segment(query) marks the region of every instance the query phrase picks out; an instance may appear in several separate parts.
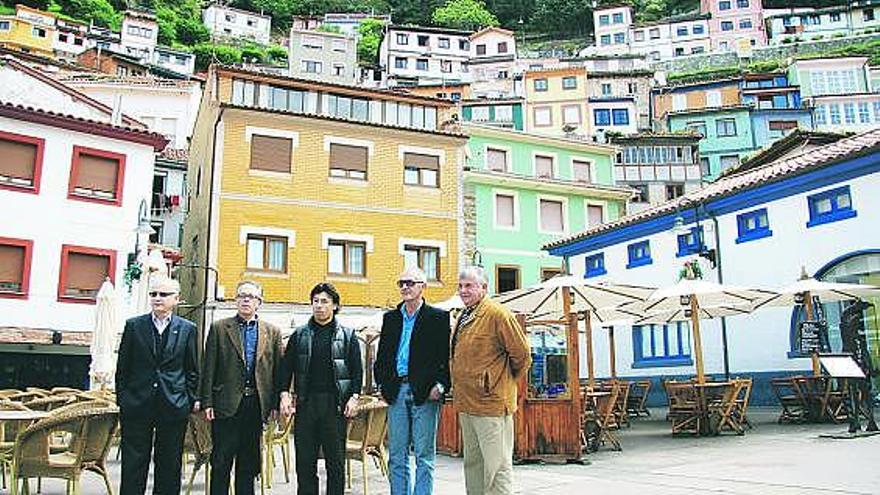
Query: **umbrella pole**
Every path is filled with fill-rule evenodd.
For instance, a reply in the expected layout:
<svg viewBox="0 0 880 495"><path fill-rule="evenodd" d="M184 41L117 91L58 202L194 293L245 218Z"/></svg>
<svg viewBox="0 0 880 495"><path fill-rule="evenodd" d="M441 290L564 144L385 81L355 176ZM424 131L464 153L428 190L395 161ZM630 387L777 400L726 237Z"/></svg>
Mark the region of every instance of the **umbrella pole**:
<svg viewBox="0 0 880 495"><path fill-rule="evenodd" d="M705 383L702 349L699 315L699 307L697 299L695 295L690 295L690 302L692 329L694 338L694 344L695 362L697 377L697 382L701 384Z"/></svg>
<svg viewBox="0 0 880 495"><path fill-rule="evenodd" d="M614 335L614 329L613 325L608 327L609 340L609 344L610 374L612 379L617 379L616 368L616 354Z"/></svg>
<svg viewBox="0 0 880 495"><path fill-rule="evenodd" d="M591 325L591 316L589 311L587 311L584 318L585 326L585 341L588 375L588 386L591 391L595 389L595 378L593 358L592 332Z"/></svg>
<svg viewBox="0 0 880 495"><path fill-rule="evenodd" d="M815 309L813 305L812 296L810 292L804 292L804 301L806 316L808 321L813 321L815 317ZM814 350L810 352L811 358L812 368L814 376L821 376L821 370L818 352Z"/></svg>

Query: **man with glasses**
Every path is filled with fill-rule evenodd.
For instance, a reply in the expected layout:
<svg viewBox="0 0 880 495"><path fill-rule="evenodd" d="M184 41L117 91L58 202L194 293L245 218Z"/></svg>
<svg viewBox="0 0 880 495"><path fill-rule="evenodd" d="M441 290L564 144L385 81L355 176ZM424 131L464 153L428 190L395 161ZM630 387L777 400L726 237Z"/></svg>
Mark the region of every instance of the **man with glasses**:
<svg viewBox="0 0 880 495"><path fill-rule="evenodd" d="M153 492L159 494L179 494L181 485L181 464L184 436L189 413L198 409L197 394L199 377L197 365L197 334L195 324L172 314L179 302L179 283L165 276L152 279L149 290L152 312L126 321L119 348L115 380L122 432L121 441L122 464L120 494L125 495L141 495L145 493L150 462L152 453L154 468Z"/></svg>
<svg viewBox="0 0 880 495"><path fill-rule="evenodd" d="M436 448L436 433L440 407L444 392L449 388L448 354L450 331L449 313L426 304L423 297L426 281L425 273L416 266L405 270L396 281L403 301L384 315L376 362L374 366L376 379L383 397L389 404L389 455L391 495L431 495L433 488L433 477ZM414 488L410 483L410 446L414 454L416 467Z"/></svg>
<svg viewBox="0 0 880 495"><path fill-rule="evenodd" d="M313 315L307 324L296 329L288 341L279 378L281 413L288 416L296 410L294 430L295 460L299 495L318 495L317 465L319 449L323 452L327 476L326 491L327 495L344 495L346 419L355 416L362 383L362 364L359 342L352 329L341 326L335 317L339 310L340 297L333 284L319 283L309 292ZM294 396L290 394L292 383Z"/></svg>
<svg viewBox="0 0 880 495"><path fill-rule="evenodd" d="M235 495L254 495L254 479L260 473L261 461L260 443L263 424L276 409L275 379L282 352L281 333L278 327L259 318L257 312L262 302L262 287L254 281L243 281L237 285L236 298L237 315L213 323L208 334L204 355L203 379L201 385L202 405L207 420L212 422L211 495L229 495L231 465L235 464Z"/></svg>

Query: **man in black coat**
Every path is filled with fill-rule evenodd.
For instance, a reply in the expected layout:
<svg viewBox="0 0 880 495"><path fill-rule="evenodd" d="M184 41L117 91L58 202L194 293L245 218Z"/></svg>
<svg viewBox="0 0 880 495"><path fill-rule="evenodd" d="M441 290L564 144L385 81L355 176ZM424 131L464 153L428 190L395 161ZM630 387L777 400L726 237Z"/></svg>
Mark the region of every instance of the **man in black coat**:
<svg viewBox="0 0 880 495"><path fill-rule="evenodd" d="M172 314L179 301L179 284L170 278L160 277L151 284L149 295L152 308L150 313L127 320L119 347L116 375L117 404L120 408L122 468L120 495L141 495L145 493L148 472L152 450L154 469L153 493L157 495L179 495L181 483L181 463L184 438L189 413L199 408L196 400L199 378L197 363L197 333L194 323Z"/></svg>
<svg viewBox="0 0 880 495"><path fill-rule="evenodd" d="M433 476L436 451L436 435L440 406L445 392L450 386L448 361L449 355L450 324L448 312L427 305L422 296L426 283L425 273L421 269L413 267L404 271L397 282L403 300L396 308L384 314L374 373L383 397L389 404L389 459L391 495L431 495L433 488ZM414 487L410 483L409 451L411 446L415 455L416 467Z"/></svg>

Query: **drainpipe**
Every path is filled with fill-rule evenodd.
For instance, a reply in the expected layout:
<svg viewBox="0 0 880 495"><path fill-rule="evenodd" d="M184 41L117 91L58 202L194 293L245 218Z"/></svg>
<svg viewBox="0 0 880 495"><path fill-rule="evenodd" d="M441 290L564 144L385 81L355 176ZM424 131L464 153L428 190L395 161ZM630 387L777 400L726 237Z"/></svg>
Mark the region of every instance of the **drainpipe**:
<svg viewBox="0 0 880 495"><path fill-rule="evenodd" d="M723 285L722 255L721 248L719 228L719 223L717 217L707 209L705 209L707 216L712 220L714 228L716 267L716 271L718 283ZM730 373L727 330L726 318L722 316L721 319L723 366L726 381L730 381Z"/></svg>

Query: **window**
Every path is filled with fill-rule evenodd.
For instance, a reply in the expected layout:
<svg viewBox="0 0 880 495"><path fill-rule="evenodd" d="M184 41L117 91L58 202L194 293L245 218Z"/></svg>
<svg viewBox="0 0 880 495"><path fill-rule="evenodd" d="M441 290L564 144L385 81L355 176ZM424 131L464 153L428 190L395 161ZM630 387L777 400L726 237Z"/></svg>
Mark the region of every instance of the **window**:
<svg viewBox="0 0 880 495"><path fill-rule="evenodd" d="M628 94L633 95L637 94L638 92L638 83L634 82L631 82L627 83L628 93Z"/></svg>
<svg viewBox="0 0 880 495"><path fill-rule="evenodd" d="M329 240L328 243L328 273L332 275L339 275L359 277L363 277L366 275L365 266L366 242Z"/></svg>
<svg viewBox="0 0 880 495"><path fill-rule="evenodd" d="M568 105L562 107L563 117L563 124L581 124L581 119L580 106L576 105Z"/></svg>
<svg viewBox="0 0 880 495"><path fill-rule="evenodd" d="M438 47L441 48L446 49L450 48L450 39L446 37L442 37L438 38Z"/></svg>
<svg viewBox="0 0 880 495"><path fill-rule="evenodd" d="M602 205L598 205L588 204L587 207L587 227L593 227L604 223L604 208Z"/></svg>
<svg viewBox="0 0 880 495"><path fill-rule="evenodd" d="M288 238L262 235L254 235L252 234L247 236L247 269L283 273L287 273L287 246Z"/></svg>
<svg viewBox="0 0 880 495"><path fill-rule="evenodd" d="M830 115L830 120L831 124L836 125L841 124L840 105L835 103L829 105Z"/></svg>
<svg viewBox="0 0 880 495"><path fill-rule="evenodd" d="M752 27L752 20L749 18L739 19L739 28L742 29L751 29Z"/></svg>
<svg viewBox="0 0 880 495"><path fill-rule="evenodd" d="M486 121L490 120L489 106L472 106L471 109L471 121Z"/></svg>
<svg viewBox="0 0 880 495"><path fill-rule="evenodd" d="M687 322L677 322L663 325L643 325L633 326L633 347L634 355L633 368L639 368L678 366L688 366L692 365L690 345L690 328Z"/></svg>
<svg viewBox="0 0 880 495"><path fill-rule="evenodd" d="M64 34L59 34L58 36L58 40L63 43L67 43L68 41L68 35Z"/></svg>
<svg viewBox="0 0 880 495"><path fill-rule="evenodd" d="M698 24L692 26L692 33L695 35L704 33L704 26L700 24Z"/></svg>
<svg viewBox="0 0 880 495"><path fill-rule="evenodd" d="M418 35L417 38L417 45L422 47L426 47L429 46L429 36L425 35Z"/></svg>
<svg viewBox="0 0 880 495"><path fill-rule="evenodd" d="M634 41L639 42L643 42L645 38L645 34L643 30L639 30L634 32Z"/></svg>
<svg viewBox="0 0 880 495"><path fill-rule="evenodd" d="M737 220L738 236L735 243L743 243L762 238L771 236L772 232L769 227L768 213L766 208L755 210L737 215Z"/></svg>
<svg viewBox="0 0 880 495"><path fill-rule="evenodd" d="M601 35L600 40L600 44L603 45L610 45L611 43L611 35L605 34L606 35Z"/></svg>
<svg viewBox="0 0 880 495"><path fill-rule="evenodd" d="M716 121L716 134L718 137L722 137L737 136L736 123L735 119L720 119Z"/></svg>
<svg viewBox="0 0 880 495"><path fill-rule="evenodd" d="M499 42L497 45L497 53L502 54L503 54L508 52L508 46L507 42Z"/></svg>
<svg viewBox="0 0 880 495"><path fill-rule="evenodd" d="M292 139L286 138L252 134L251 139L250 162L250 169L290 174L291 172Z"/></svg>
<svg viewBox="0 0 880 495"><path fill-rule="evenodd" d="M562 77L562 87L567 90L572 89L577 89L577 82L576 77L572 76Z"/></svg>
<svg viewBox="0 0 880 495"><path fill-rule="evenodd" d="M396 36L396 41L398 45L407 45L408 43L408 35L406 34L402 34L398 33Z"/></svg>
<svg viewBox="0 0 880 495"><path fill-rule="evenodd" d="M495 116L494 121L499 122L513 122L513 107L510 105L500 105L495 107Z"/></svg>
<svg viewBox="0 0 880 495"><path fill-rule="evenodd" d="M817 125L827 125L827 110L826 105L820 104L815 107L815 121Z"/></svg>
<svg viewBox="0 0 880 495"><path fill-rule="evenodd" d="M613 36L615 45L616 44L621 44L625 43L625 34L621 32L617 33L616 32Z"/></svg>
<svg viewBox="0 0 880 495"><path fill-rule="evenodd" d="M0 131L0 154L3 158L0 162L0 189L10 189L38 193L39 191L43 157L44 139Z"/></svg>
<svg viewBox="0 0 880 495"><path fill-rule="evenodd" d="M859 102L858 106L859 118L860 123L865 124L870 123L871 119L870 114L870 105L866 102Z"/></svg>
<svg viewBox="0 0 880 495"><path fill-rule="evenodd" d="M702 227L694 227L687 233L678 235L677 240L678 250L676 256L681 257L699 253L702 249L703 243L703 234Z"/></svg>
<svg viewBox="0 0 880 495"><path fill-rule="evenodd" d="M344 40L332 40L331 45L331 50L337 52L345 52L346 48L346 41Z"/></svg>
<svg viewBox="0 0 880 495"><path fill-rule="evenodd" d="M730 10L731 8L731 2L728 0L723 0L719 2L719 10L721 11Z"/></svg>
<svg viewBox="0 0 880 495"><path fill-rule="evenodd" d="M428 59L417 59L416 62L416 70L425 71L429 70L428 69Z"/></svg>
<svg viewBox="0 0 880 495"><path fill-rule="evenodd" d="M672 99L672 107L673 111L681 111L687 109L687 98L686 94L673 94Z"/></svg>
<svg viewBox="0 0 880 495"><path fill-rule="evenodd" d="M115 281L115 251L67 245L62 245L61 266L58 291L58 300L64 302L94 303L98 290L107 277Z"/></svg>
<svg viewBox="0 0 880 495"><path fill-rule="evenodd" d="M604 252L591 255L585 257L585 278L597 277L607 273L604 262Z"/></svg>
<svg viewBox="0 0 880 495"><path fill-rule="evenodd" d="M329 173L331 177L349 178L359 180L367 180L368 153L368 148L364 147L334 143L330 143Z"/></svg>
<svg viewBox="0 0 880 495"><path fill-rule="evenodd" d="M681 26L676 29L676 32L677 36L687 36L688 34L688 30L687 26Z"/></svg>
<svg viewBox="0 0 880 495"><path fill-rule="evenodd" d="M734 29L734 25L732 21L722 21L721 24L721 30L724 31L731 31Z"/></svg>
<svg viewBox="0 0 880 495"><path fill-rule="evenodd" d="M541 281L543 282L548 280L552 278L563 274L563 270L559 268L541 268Z"/></svg>
<svg viewBox="0 0 880 495"><path fill-rule="evenodd" d="M406 268L415 267L422 269L425 273L427 280L432 281L440 281L439 268L440 249L436 247L430 247L410 245L404 247L404 263Z"/></svg>
<svg viewBox="0 0 880 495"><path fill-rule="evenodd" d="M491 148L487 148L486 155L486 167L488 170L502 172L506 172L508 167L507 156L507 151L505 150Z"/></svg>
<svg viewBox="0 0 880 495"><path fill-rule="evenodd" d="M516 229L517 227L517 218L515 206L516 203L515 196L506 194L495 194L495 228Z"/></svg>
<svg viewBox="0 0 880 495"><path fill-rule="evenodd" d="M612 85L609 83L602 83L601 86L601 92L603 96L610 96L612 93Z"/></svg>
<svg viewBox="0 0 880 495"><path fill-rule="evenodd" d="M543 127L552 126L552 111L551 107L534 107L534 125L537 127Z"/></svg>
<svg viewBox="0 0 880 495"><path fill-rule="evenodd" d="M304 36L302 39L302 43L304 48L315 49L323 49L324 44L323 39L319 37L309 36Z"/></svg>
<svg viewBox="0 0 880 495"><path fill-rule="evenodd" d="M120 154L77 146L74 146L68 193L68 198L81 200L107 203L121 206L125 165L125 156Z"/></svg>
<svg viewBox="0 0 880 495"><path fill-rule="evenodd" d="M700 157L700 168L702 177L707 177L711 175L711 168L709 158L705 157Z"/></svg>
<svg viewBox="0 0 880 495"><path fill-rule="evenodd" d="M615 24L622 23L623 21L623 13L619 12L617 13L612 14L612 22Z"/></svg>
<svg viewBox="0 0 880 495"><path fill-rule="evenodd" d="M369 118L369 101L365 99L353 98L331 94L327 96L327 106L324 110L324 114L332 116L361 121L367 121Z"/></svg>
<svg viewBox="0 0 880 495"><path fill-rule="evenodd" d="M553 171L554 165L554 161L553 157L548 156L536 155L534 158L535 176L541 178L553 178L554 174Z"/></svg>
<svg viewBox="0 0 880 495"><path fill-rule="evenodd" d="M595 125L600 126L604 125L606 126L611 124L611 114L610 110L606 109L594 109L594 117Z"/></svg>
<svg viewBox="0 0 880 495"><path fill-rule="evenodd" d="M317 61L303 60L301 63L301 67L302 71L306 73L310 73L319 74L323 72L323 64L321 61Z"/></svg>
<svg viewBox="0 0 880 495"><path fill-rule="evenodd" d="M809 214L810 218L806 227L812 227L823 224L855 217L858 213L853 208L851 200L850 190L849 186L846 186L819 193L808 197Z"/></svg>
<svg viewBox="0 0 880 495"><path fill-rule="evenodd" d="M722 170L727 170L727 169L735 167L739 165L739 155L724 155L720 157L720 165Z"/></svg>
<svg viewBox="0 0 880 495"><path fill-rule="evenodd" d="M684 49L685 48L680 47L676 47L674 51L674 56L682 56L685 54Z"/></svg>
<svg viewBox="0 0 880 495"><path fill-rule="evenodd" d="M0 20L0 30L7 31L11 29L11 25L10 21L6 20Z"/></svg>
<svg viewBox="0 0 880 495"><path fill-rule="evenodd" d="M651 264L652 262L649 241L645 240L640 242L634 243L627 246L628 256L628 262L627 267L628 269Z"/></svg>
<svg viewBox="0 0 880 495"><path fill-rule="evenodd" d="M334 64L333 67L333 75L336 76L344 76L345 72L345 66L340 64Z"/></svg>
<svg viewBox="0 0 880 495"><path fill-rule="evenodd" d="M407 67L407 61L408 59L404 57L395 57L394 61L394 65L396 69L406 69Z"/></svg>
<svg viewBox="0 0 880 495"><path fill-rule="evenodd" d="M874 121L878 123L880 123L880 101L873 102Z"/></svg>
<svg viewBox="0 0 880 495"><path fill-rule="evenodd" d="M740 8L749 8L749 0L737 0L737 7Z"/></svg>
<svg viewBox="0 0 880 495"><path fill-rule="evenodd" d="M477 44L475 48L476 48L476 53L478 56L485 55L486 53L486 45L484 44Z"/></svg>
<svg viewBox="0 0 880 495"><path fill-rule="evenodd" d="M649 189L647 184L634 184L629 186L634 189L635 193L631 199L631 202L636 203L649 203Z"/></svg>
<svg viewBox="0 0 880 495"><path fill-rule="evenodd" d="M629 116L628 109L612 109L612 115L613 125L629 125Z"/></svg>
<svg viewBox="0 0 880 495"><path fill-rule="evenodd" d="M496 265L496 293L501 293L514 290L520 288L520 270L518 266Z"/></svg>
<svg viewBox="0 0 880 495"><path fill-rule="evenodd" d="M441 72L446 73L451 73L453 68L453 66L452 61L448 60L441 60L440 65Z"/></svg>
<svg viewBox="0 0 880 495"><path fill-rule="evenodd" d="M840 13L831 13L830 16L830 21L833 22L839 22L841 18L840 15Z"/></svg>
<svg viewBox="0 0 880 495"><path fill-rule="evenodd" d="M660 37L660 32L659 28L651 28L649 31L649 35L650 39L659 39Z"/></svg>
<svg viewBox="0 0 880 495"><path fill-rule="evenodd" d="M565 222L565 217L564 213L565 203L561 201L546 199L539 199L540 231L544 233L564 233L566 229Z"/></svg>
<svg viewBox="0 0 880 495"><path fill-rule="evenodd" d="M602 25L609 25L610 23L610 16L606 14L599 16L599 24Z"/></svg>
<svg viewBox="0 0 880 495"><path fill-rule="evenodd" d="M0 298L13 298L26 299L29 291L30 270L32 251L32 241L0 237Z"/></svg>
<svg viewBox="0 0 880 495"><path fill-rule="evenodd" d="M684 184L667 184L665 187L667 200L673 200L680 197L684 195Z"/></svg>
<svg viewBox="0 0 880 495"><path fill-rule="evenodd" d="M866 21L871 21L875 20L875 15L874 10L869 8L870 9L865 9L863 12L863 20Z"/></svg>
<svg viewBox="0 0 880 495"><path fill-rule="evenodd" d="M580 160L576 160L572 159L572 176L574 181L584 183L592 183L591 162Z"/></svg>
<svg viewBox="0 0 880 495"><path fill-rule="evenodd" d="M843 103L844 115L844 122L847 124L856 124L855 103Z"/></svg>
<svg viewBox="0 0 880 495"><path fill-rule="evenodd" d="M429 155L413 153L404 153L404 183L408 185L416 185L435 188L439 187L439 157L434 155Z"/></svg>
<svg viewBox="0 0 880 495"><path fill-rule="evenodd" d="M548 83L547 79L543 78L539 79L535 79L533 84L534 88L535 91L539 92L543 92L548 90Z"/></svg>
<svg viewBox="0 0 880 495"><path fill-rule="evenodd" d="M470 45L469 41L464 39L460 39L459 42L459 49L465 51L469 51L470 49Z"/></svg>

